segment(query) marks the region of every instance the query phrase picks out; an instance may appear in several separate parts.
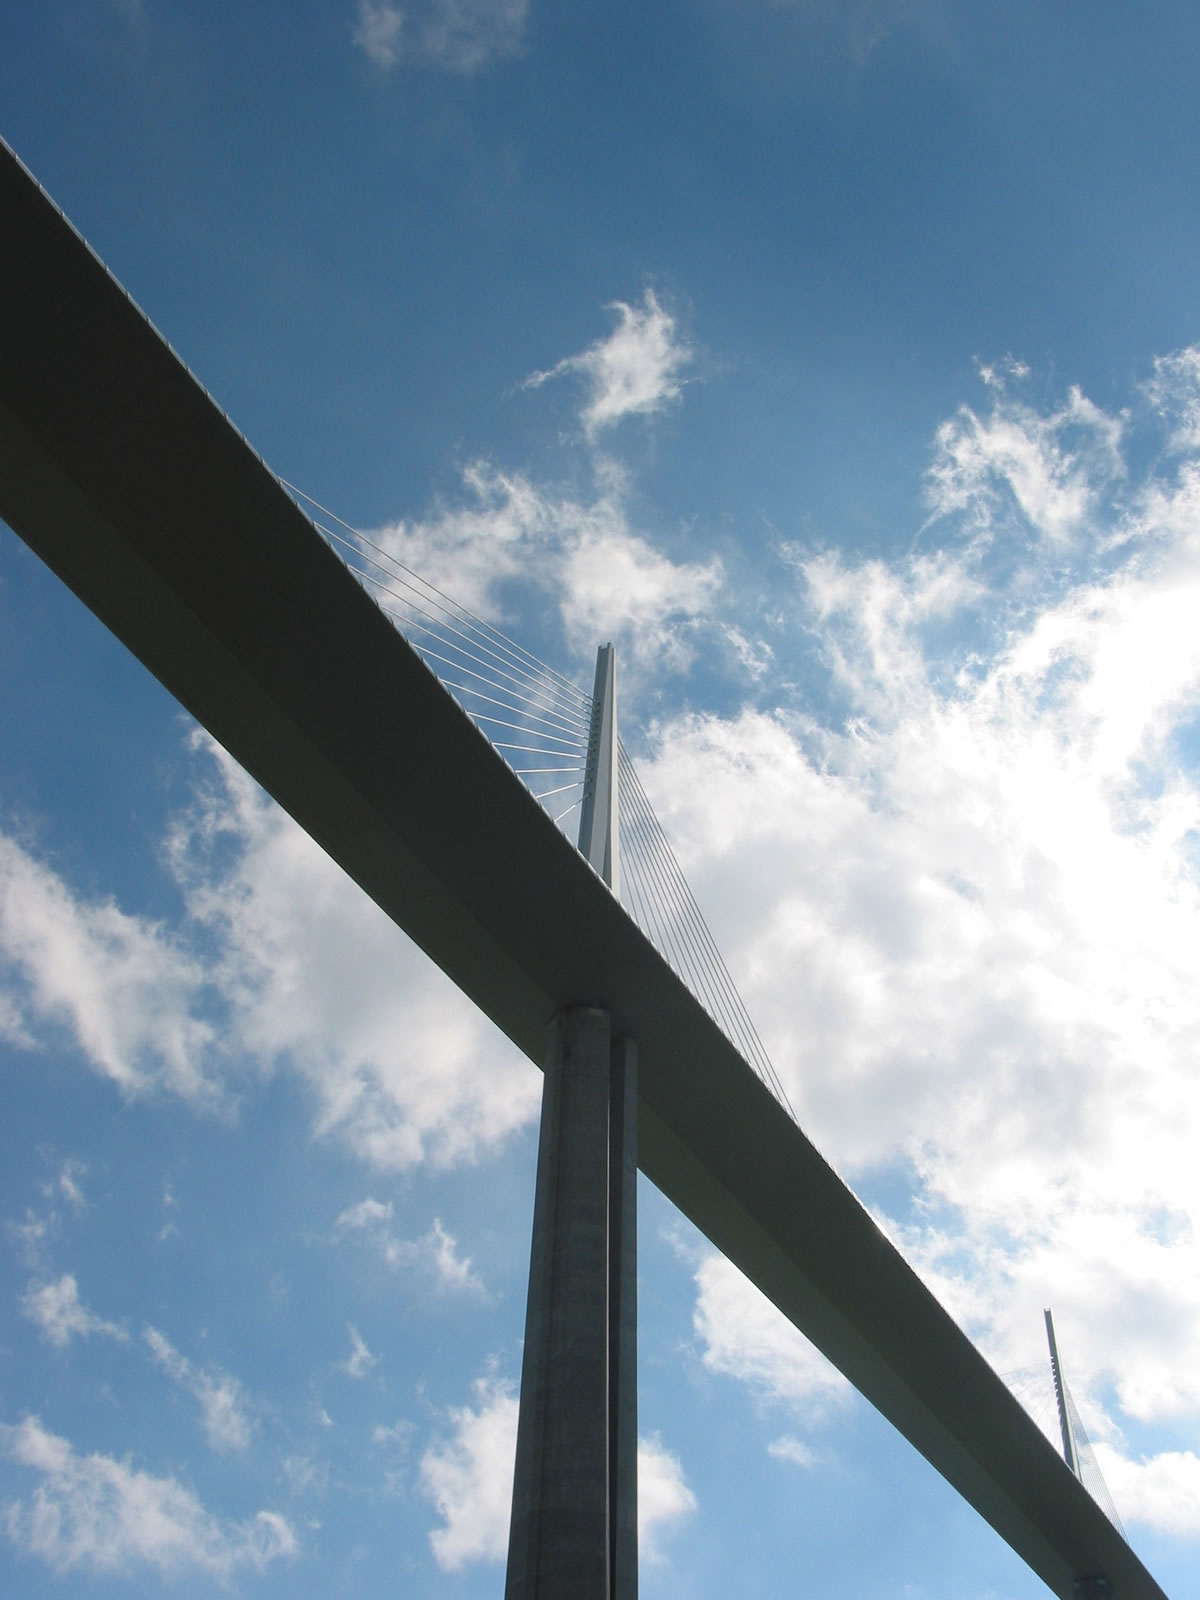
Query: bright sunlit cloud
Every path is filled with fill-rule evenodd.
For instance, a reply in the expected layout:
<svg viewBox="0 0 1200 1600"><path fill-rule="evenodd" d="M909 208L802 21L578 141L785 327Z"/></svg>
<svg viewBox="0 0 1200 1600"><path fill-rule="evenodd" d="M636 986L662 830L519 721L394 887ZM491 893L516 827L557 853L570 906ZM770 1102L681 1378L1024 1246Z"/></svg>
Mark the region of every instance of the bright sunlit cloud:
<svg viewBox="0 0 1200 1600"><path fill-rule="evenodd" d="M934 522L922 551L891 563L796 553L799 590L843 714L823 723L796 706L664 720L643 775L702 903L718 914L726 951L806 1128L843 1171L864 1174L901 1161L916 1175L920 1208L894 1234L929 1283L1003 1371L1037 1360L1042 1305L1054 1304L1073 1385L1098 1432L1200 1415L1200 1263L1194 1231L1200 1103L1191 1066L1200 1047L1200 893L1196 873L1200 794L1191 729L1200 706L1200 499L1190 462L1133 483L1120 452L1127 420L1106 417L1079 394L1045 414L994 380L991 412L949 423L935 441ZM770 1395L808 1378L724 1305L729 1270L716 1260L699 1272L696 1324L707 1362ZM1124 1457L1113 1477L1133 1485L1180 1481L1187 1468ZM1076 566L1059 558L1066 538L1094 553Z"/></svg>

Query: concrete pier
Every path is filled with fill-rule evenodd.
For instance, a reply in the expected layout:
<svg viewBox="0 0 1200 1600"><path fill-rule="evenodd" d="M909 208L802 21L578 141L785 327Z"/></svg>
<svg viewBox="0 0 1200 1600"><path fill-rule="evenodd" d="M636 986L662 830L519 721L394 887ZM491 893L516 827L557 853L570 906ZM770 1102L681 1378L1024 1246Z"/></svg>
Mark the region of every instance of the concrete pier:
<svg viewBox="0 0 1200 1600"><path fill-rule="evenodd" d="M585 1005L561 1011L552 1025L545 1071L514 1490L505 1600L635 1600L637 1591L636 1384L636 1052L631 1040L613 1041L608 1012Z"/></svg>

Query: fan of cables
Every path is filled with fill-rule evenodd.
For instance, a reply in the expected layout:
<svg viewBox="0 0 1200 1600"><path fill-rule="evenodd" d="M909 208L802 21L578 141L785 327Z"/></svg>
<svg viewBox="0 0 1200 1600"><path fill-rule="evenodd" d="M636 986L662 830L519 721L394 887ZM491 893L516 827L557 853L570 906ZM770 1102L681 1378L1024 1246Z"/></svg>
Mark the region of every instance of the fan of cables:
<svg viewBox="0 0 1200 1600"><path fill-rule="evenodd" d="M585 798L592 697L497 628L290 483L281 480L302 510L442 684L558 825L564 826ZM623 744L618 745L619 834L623 903L643 932L792 1117L794 1112Z"/></svg>
<svg viewBox="0 0 1200 1600"><path fill-rule="evenodd" d="M403 634L407 641L556 822L561 822L582 805L592 698L502 632L288 482L283 482L317 529Z"/></svg>

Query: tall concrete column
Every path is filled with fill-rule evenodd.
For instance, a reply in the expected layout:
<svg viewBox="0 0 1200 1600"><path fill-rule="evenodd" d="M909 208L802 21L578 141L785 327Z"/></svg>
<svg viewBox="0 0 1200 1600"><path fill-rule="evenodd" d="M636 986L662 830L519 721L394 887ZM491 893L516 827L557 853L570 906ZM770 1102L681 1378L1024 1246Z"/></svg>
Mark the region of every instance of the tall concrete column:
<svg viewBox="0 0 1200 1600"><path fill-rule="evenodd" d="M610 1592L614 1600L636 1600L638 1591L637 1406L637 1049L633 1039L612 1041L610 1086L609 1265L610 1272L609 1327Z"/></svg>
<svg viewBox="0 0 1200 1600"><path fill-rule="evenodd" d="M505 1600L635 1600L637 1590L636 1465L636 1055L632 1041L613 1041L607 1011L582 1005L562 1012L552 1024L545 1075L507 1580Z"/></svg>

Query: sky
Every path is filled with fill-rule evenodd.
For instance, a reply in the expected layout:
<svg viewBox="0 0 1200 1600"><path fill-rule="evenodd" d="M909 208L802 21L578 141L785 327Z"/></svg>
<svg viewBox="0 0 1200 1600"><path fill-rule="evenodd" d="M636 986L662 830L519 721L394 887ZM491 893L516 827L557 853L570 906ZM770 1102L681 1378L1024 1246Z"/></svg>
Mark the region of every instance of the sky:
<svg viewBox="0 0 1200 1600"><path fill-rule="evenodd" d="M1200 997L1200 307L1200 15L1193 6L907 0L421 0L41 1L0 17L0 131L272 468L588 688L597 644L618 645L623 736L804 1128L999 1372L1048 1420L1042 1308L1052 1305L1068 1380L1132 1543L1173 1600L1200 1596ZM541 1078L188 717L8 530L0 526L0 1589L8 1596L487 1597L502 1591ZM1046 1591L999 1539L644 1179L640 1191L641 1586L647 1600L818 1593L832 1600L1020 1600Z"/></svg>

